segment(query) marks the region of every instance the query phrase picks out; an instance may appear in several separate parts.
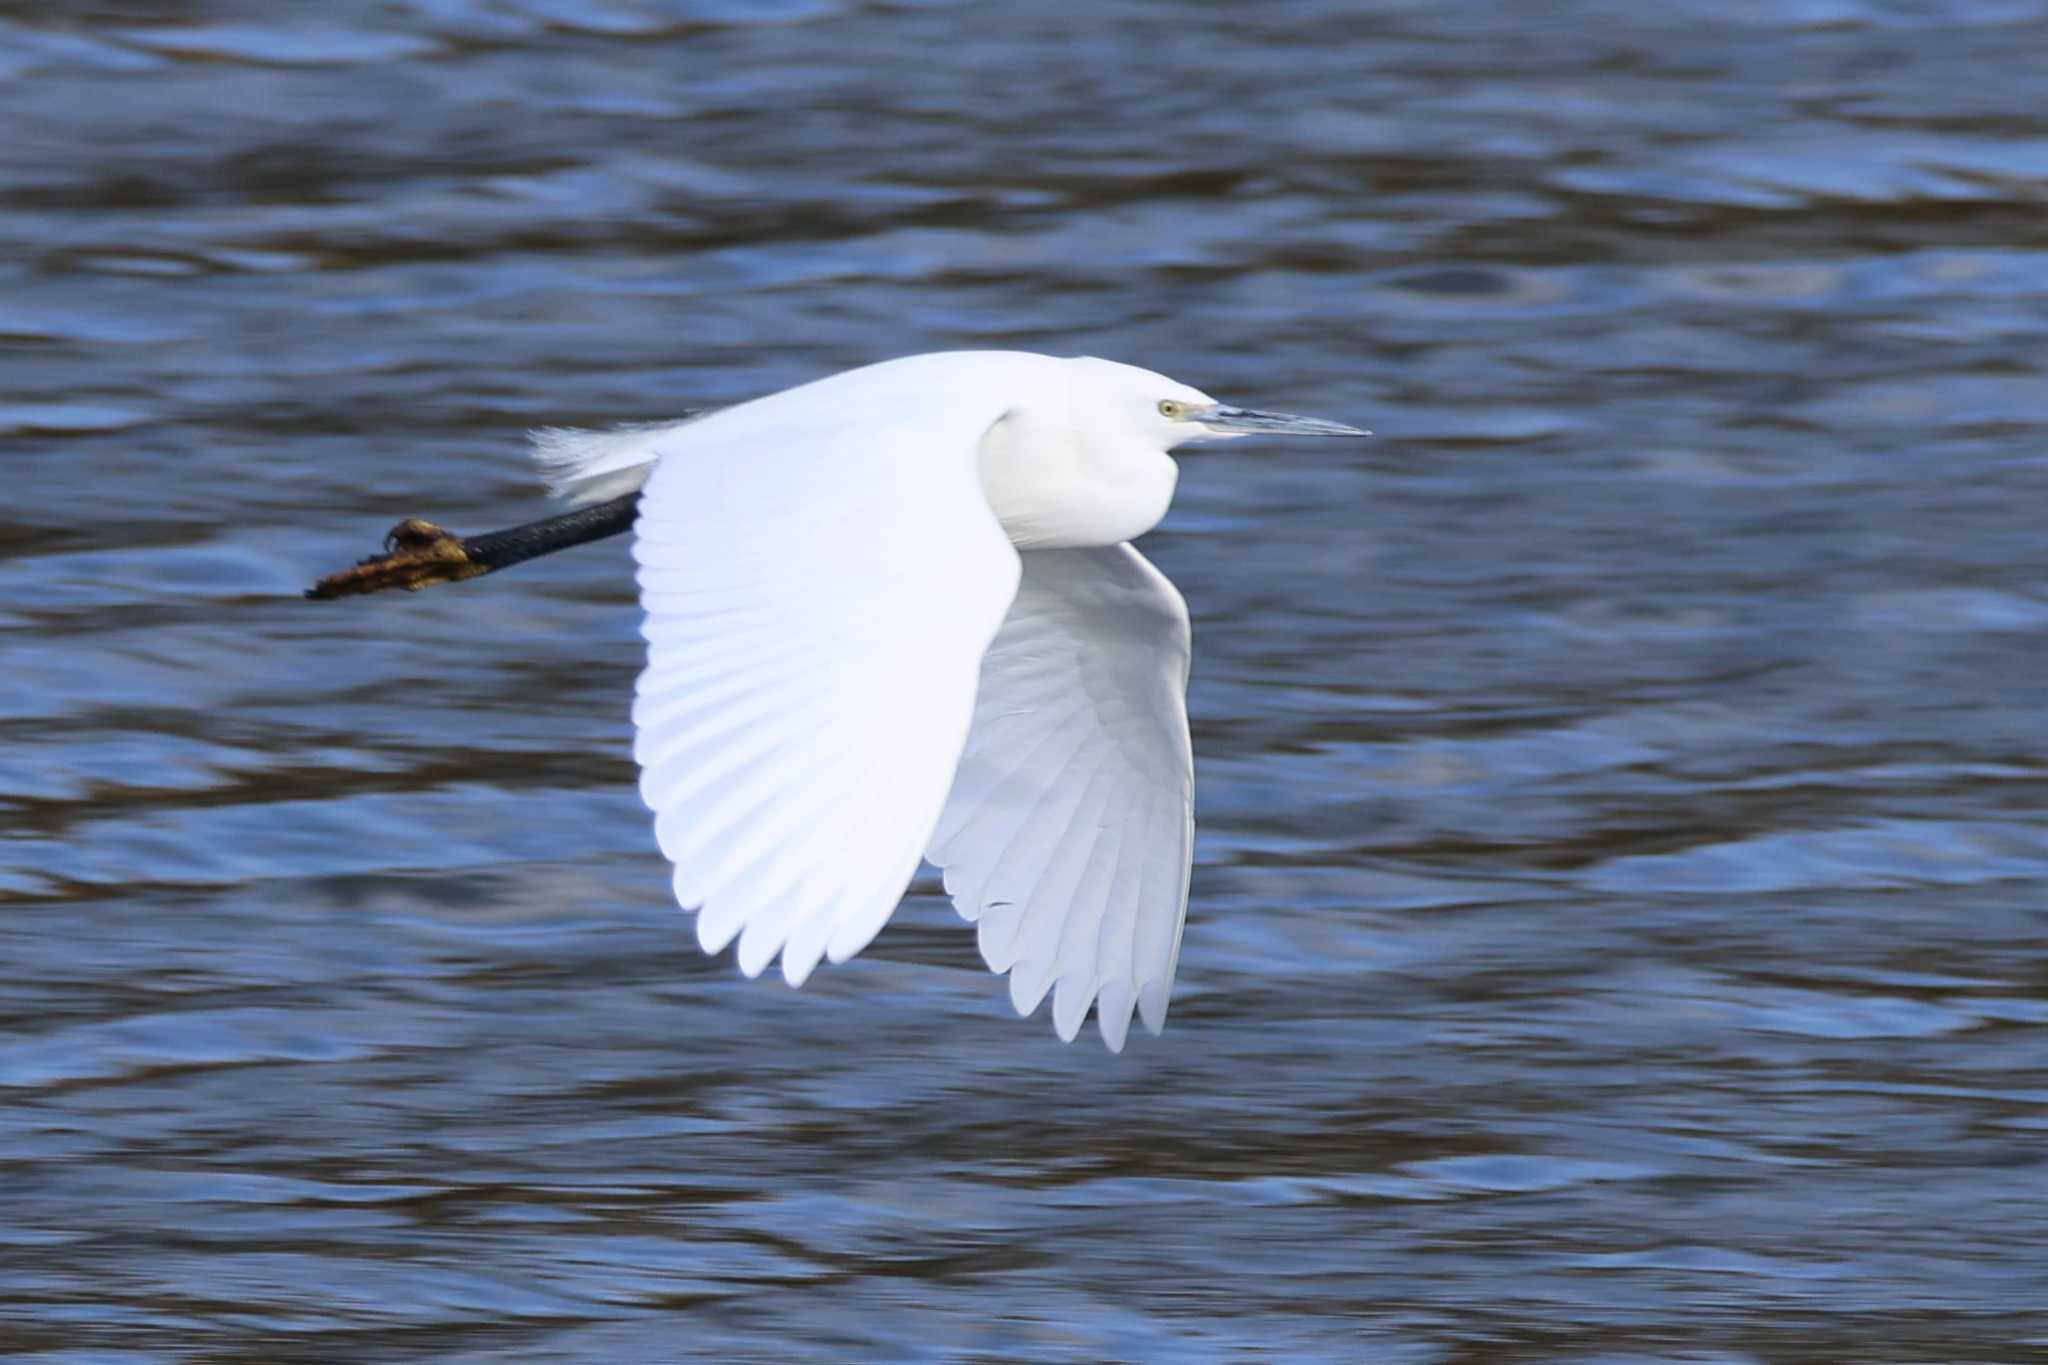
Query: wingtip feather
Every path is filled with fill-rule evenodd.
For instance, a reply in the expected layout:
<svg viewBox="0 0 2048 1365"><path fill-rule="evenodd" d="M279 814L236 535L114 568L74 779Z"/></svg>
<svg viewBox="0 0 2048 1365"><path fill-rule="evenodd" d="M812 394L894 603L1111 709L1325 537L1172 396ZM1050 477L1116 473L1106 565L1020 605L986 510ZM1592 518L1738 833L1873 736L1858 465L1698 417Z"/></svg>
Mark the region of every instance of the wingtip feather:
<svg viewBox="0 0 2048 1365"><path fill-rule="evenodd" d="M758 977L775 958L783 945L779 919L755 917L747 922L739 937L737 963L743 974L749 978Z"/></svg>
<svg viewBox="0 0 2048 1365"><path fill-rule="evenodd" d="M1096 1017L1098 1030L1106 1047L1113 1053L1120 1053L1124 1048L1132 1015L1134 1002L1128 987L1120 984L1106 983L1101 990L1096 1002Z"/></svg>
<svg viewBox="0 0 2048 1365"><path fill-rule="evenodd" d="M1138 1000L1139 1011L1145 1028L1156 1037L1162 1033L1166 1023L1170 1002L1173 976L1150 978L1140 989Z"/></svg>

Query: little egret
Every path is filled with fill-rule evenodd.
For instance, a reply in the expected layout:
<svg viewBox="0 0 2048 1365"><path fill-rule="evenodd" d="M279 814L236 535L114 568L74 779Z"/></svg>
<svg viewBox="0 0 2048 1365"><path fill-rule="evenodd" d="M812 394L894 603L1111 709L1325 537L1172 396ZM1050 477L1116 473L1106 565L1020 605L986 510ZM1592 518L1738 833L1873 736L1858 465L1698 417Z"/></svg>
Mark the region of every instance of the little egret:
<svg viewBox="0 0 2048 1365"><path fill-rule="evenodd" d="M1366 436L1342 423L1231 407L1154 372L1105 360L959 351L895 359L661 426L537 433L537 458L555 494L581 505L563 516L467 540L413 519L394 528L385 554L322 581L308 596L328 597L470 577L631 527L648 652L632 711L641 793L704 952L720 953L737 938L740 970L754 977L778 957L790 985L862 951L893 913L923 859L942 869L945 889L1024 1016L1052 992L1055 1030L1071 1042L1093 1003L1103 1042L1121 1051L1134 1009L1155 1035L1165 1022L1187 901L1192 847L1192 754L1185 705L1191 630L1181 594L1128 543L1162 520L1177 482L1176 445L1251 434Z"/></svg>

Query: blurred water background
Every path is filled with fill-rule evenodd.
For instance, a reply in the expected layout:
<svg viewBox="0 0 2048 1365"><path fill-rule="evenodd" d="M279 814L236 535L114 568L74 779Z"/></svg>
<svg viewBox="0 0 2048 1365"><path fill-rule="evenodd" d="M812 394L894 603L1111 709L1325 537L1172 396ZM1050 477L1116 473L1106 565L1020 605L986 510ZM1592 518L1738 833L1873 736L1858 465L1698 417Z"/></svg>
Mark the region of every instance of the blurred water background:
<svg viewBox="0 0 2048 1365"><path fill-rule="evenodd" d="M330 6L0 0L0 1095L0 1352L47 1361L1113 1360L1771 1362L2048 1360L2048 588L2048 2L1835 0L1671 4L408 0ZM313 606L296 593L415 512L473 533L542 513L522 428L662 417L896 354L963 345L1100 354L1152 366L1237 401L1373 425L1375 444L1254 443L1193 453L1173 517L1146 545L1192 603L1201 845L1173 1023L1116 1058L1019 1020L928 882L866 956L795 993L697 956L633 790L626 707L639 656L626 550L616 541L424 596Z"/></svg>

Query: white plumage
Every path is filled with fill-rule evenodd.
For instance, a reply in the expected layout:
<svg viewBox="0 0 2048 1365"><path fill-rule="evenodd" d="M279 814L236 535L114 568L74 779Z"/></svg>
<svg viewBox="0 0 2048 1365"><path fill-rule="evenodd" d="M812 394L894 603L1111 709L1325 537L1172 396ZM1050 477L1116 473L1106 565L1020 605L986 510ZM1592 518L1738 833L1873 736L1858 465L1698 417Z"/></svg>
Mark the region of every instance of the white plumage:
<svg viewBox="0 0 2048 1365"><path fill-rule="evenodd" d="M1120 1050L1134 1009L1154 1034L1164 1026L1185 911L1192 844L1192 762L1184 704L1190 645L1187 611L1174 587L1127 543L1163 516L1176 478L1173 444L1256 431L1360 435L1338 424L1232 409L1159 375L1106 361L964 351L886 362L679 423L606 432L538 432L535 453L557 494L582 502L643 488L634 546L649 651L633 709L642 790L681 905L696 910L698 942L710 953L736 942L740 969L753 976L777 958L791 985L864 949L891 915L923 857L943 869L946 889L1025 1015L1051 993L1056 1030L1071 1041L1093 1003L1104 1042Z"/></svg>
<svg viewBox="0 0 2048 1365"><path fill-rule="evenodd" d="M1020 1014L1030 1014L1052 987L1055 1025L1062 1039L1073 1039L1092 1000L1105 1043L1120 1051L1135 1002L1153 1033L1163 1028L1186 904L1192 837L1192 759L1184 703L1190 644L1188 616L1178 591L1132 547L1026 551L1018 595L982 662L973 724L929 852L961 916L976 923L981 954L992 970L1009 973L1012 999Z"/></svg>

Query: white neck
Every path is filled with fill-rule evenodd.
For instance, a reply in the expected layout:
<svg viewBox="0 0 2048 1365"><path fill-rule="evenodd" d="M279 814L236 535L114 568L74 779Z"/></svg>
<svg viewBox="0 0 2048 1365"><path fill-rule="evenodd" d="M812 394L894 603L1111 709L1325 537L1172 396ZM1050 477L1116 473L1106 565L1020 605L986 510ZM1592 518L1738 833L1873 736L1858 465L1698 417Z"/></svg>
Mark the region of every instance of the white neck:
<svg viewBox="0 0 2048 1365"><path fill-rule="evenodd" d="M1131 540L1154 527L1166 514L1177 482L1177 463L1136 431L1086 429L1072 420L1073 404L1046 403L1041 395L1027 410L1012 411L993 426L979 444L978 463L984 493L1013 544L1022 549L1103 546Z"/></svg>

